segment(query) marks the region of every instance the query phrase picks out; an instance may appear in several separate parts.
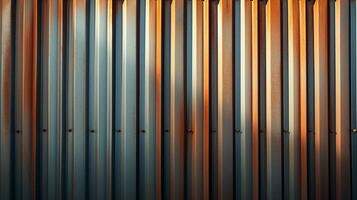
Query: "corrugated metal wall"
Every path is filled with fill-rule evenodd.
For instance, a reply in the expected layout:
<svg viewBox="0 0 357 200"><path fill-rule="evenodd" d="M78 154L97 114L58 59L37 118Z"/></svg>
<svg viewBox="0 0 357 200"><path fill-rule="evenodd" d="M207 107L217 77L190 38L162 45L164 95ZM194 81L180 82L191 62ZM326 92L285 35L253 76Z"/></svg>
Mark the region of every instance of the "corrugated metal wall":
<svg viewBox="0 0 357 200"><path fill-rule="evenodd" d="M246 199L357 199L357 105L356 0L77 0L1 0L0 8L0 114L0 199Z"/></svg>

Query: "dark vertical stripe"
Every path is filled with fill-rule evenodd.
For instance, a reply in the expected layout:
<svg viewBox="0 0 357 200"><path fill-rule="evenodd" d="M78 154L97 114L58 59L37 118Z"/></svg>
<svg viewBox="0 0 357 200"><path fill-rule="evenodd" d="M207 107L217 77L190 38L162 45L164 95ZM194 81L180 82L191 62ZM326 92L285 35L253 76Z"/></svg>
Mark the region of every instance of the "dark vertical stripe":
<svg viewBox="0 0 357 200"><path fill-rule="evenodd" d="M314 102L314 46L314 37L313 8L314 0L309 0L306 4L306 30L307 34L306 38L307 46L307 131L308 129L307 137L308 145L307 149L308 153L308 195L309 199L315 199L315 139L315 122L314 111L315 107Z"/></svg>
<svg viewBox="0 0 357 200"><path fill-rule="evenodd" d="M216 0L209 4L210 16L209 14L210 20L209 34L210 40L210 64L209 68L210 72L210 104L210 147L210 175L211 179L210 184L210 196L213 200L218 198L218 170L217 172L218 164L217 166L218 158L218 143L217 128L218 130L217 121L217 101L218 101L217 97L218 93L217 89L218 79L217 75L218 59L218 51L217 53L218 45L218 41L217 30L218 32L217 11L218 2Z"/></svg>
<svg viewBox="0 0 357 200"><path fill-rule="evenodd" d="M350 4L350 62L350 83L351 81L350 87L351 89L350 94L351 98L350 103L351 103L350 107L351 113L350 112L351 120L351 129L355 131L357 130L357 111L356 113L357 107L357 86L356 88L357 81L356 72L357 74L356 49L356 40L357 36L356 31L356 22L357 18L356 11L356 0L351 0L349 6ZM351 132L351 169L352 179L351 177L352 182L351 187L352 195L352 199L357 199L357 133L352 131Z"/></svg>
<svg viewBox="0 0 357 200"><path fill-rule="evenodd" d="M289 199L290 192L289 190L290 186L289 167L289 159L290 161L289 154L290 150L289 149L290 144L289 143L290 132L289 128L289 67L289 53L288 22L288 0L282 0L281 3L281 42L281 46L282 52L281 56L282 68L282 103L283 101L282 110L282 139L283 137L282 144L282 154L283 158L282 169L283 182L282 186L283 198L285 199ZM294 66L290 66L291 68Z"/></svg>
<svg viewBox="0 0 357 200"><path fill-rule="evenodd" d="M266 106L265 108L266 102L266 7L267 1L263 0L258 2L258 40L259 38L258 47L258 54L259 61L258 59L259 94L259 181L259 187L260 191L259 197L263 199L267 199L267 156L266 121Z"/></svg>
<svg viewBox="0 0 357 200"><path fill-rule="evenodd" d="M328 143L329 149L329 173L330 177L329 182L329 195L331 199L336 199L336 119L336 88L335 84L336 80L336 64L335 66L336 60L336 52L335 27L336 29L335 22L335 0L329 0L328 3L328 46L328 92L329 100L328 98L329 117L328 121L329 127L329 145Z"/></svg>

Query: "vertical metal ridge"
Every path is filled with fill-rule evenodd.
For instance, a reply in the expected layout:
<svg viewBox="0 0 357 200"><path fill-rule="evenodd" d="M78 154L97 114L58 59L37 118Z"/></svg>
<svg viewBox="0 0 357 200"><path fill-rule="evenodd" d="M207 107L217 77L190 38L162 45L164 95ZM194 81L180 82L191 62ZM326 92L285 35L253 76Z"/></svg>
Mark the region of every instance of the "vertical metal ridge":
<svg viewBox="0 0 357 200"><path fill-rule="evenodd" d="M267 199L282 199L282 185L283 181L282 176L282 147L281 149L282 139L281 129L282 125L282 95L281 91L282 85L281 56L281 14L280 1L276 0L270 0L266 6L266 69L265 73L266 79L266 130L267 175Z"/></svg>
<svg viewBox="0 0 357 200"><path fill-rule="evenodd" d="M240 167L235 169L236 170L240 169L239 176L242 180L237 180L241 193L236 196L236 198L247 199L253 199L253 163L252 152L253 148L252 143L253 135L253 122L252 118L253 114L252 109L252 51L252 17L252 1L235 1L236 9L238 9L238 3L240 12L236 12L238 23L236 20L236 31L240 31L239 37L236 36L236 40L239 40L239 46L236 46L236 52L240 57L240 61L235 63L237 69L239 67L239 73L235 73L241 75L234 78L237 82L239 81L239 101L239 105L236 105L239 107L240 113L236 113L236 121L238 120L240 134L236 133L236 137L240 137L240 144L236 144L240 147L237 153L240 153L241 162L239 163Z"/></svg>
<svg viewBox="0 0 357 200"><path fill-rule="evenodd" d="M127 0L123 2L123 47L123 51L122 59L123 57L122 70L122 93L123 97L122 106L122 122L123 128L121 149L122 157L121 187L123 191L121 198L128 199L135 199L137 196L137 177L136 173L137 165L137 122L137 95L136 91L137 85L137 69L138 65L136 57L138 44L136 35L137 27L137 7L139 4L137 0L131 1Z"/></svg>
<svg viewBox="0 0 357 200"><path fill-rule="evenodd" d="M163 40L162 42L163 34L163 16L163 4L162 0L156 1L155 9L156 13L155 20L156 20L155 25L155 40L156 44L155 53L155 74L156 82L155 86L156 94L156 99L155 109L156 107L155 115L156 129L155 134L156 138L155 143L155 154L156 160L155 171L156 175L155 179L156 191L156 196L155 194L156 199L160 200L163 198L162 191L163 190L162 183L163 172L162 167L163 161L162 150L163 142L162 144L163 138L163 132L162 127L163 123L162 121L163 111L162 107L163 103L162 99L163 97L163 88L162 84L163 76L163 64L162 60L163 50Z"/></svg>
<svg viewBox="0 0 357 200"><path fill-rule="evenodd" d="M349 24L347 23L349 20L349 9L348 11L349 2L345 0L338 0L336 3L336 71L336 135L336 197L339 199L351 199L351 189L350 185L351 181L351 172L349 169L350 163L350 123L348 114L350 110L349 76L350 68L349 56L353 56L356 57L356 55L349 55L349 46L350 42L349 38Z"/></svg>
<svg viewBox="0 0 357 200"><path fill-rule="evenodd" d="M0 2L0 71L0 92L1 96L0 101L0 178L0 199L10 199L11 193L11 179L13 178L11 172L12 172L10 159L11 157L11 139L13 134L11 131L11 117L14 113L11 113L11 108L13 103L11 100L12 93L14 92L11 86L12 79L13 79L11 67L13 66L12 60L13 55L12 38L11 36L12 30L11 20L12 16L12 7L15 5L9 0L5 0Z"/></svg>
<svg viewBox="0 0 357 200"><path fill-rule="evenodd" d="M146 141L146 137L144 133L149 132L147 124L148 120L147 113L147 104L149 101L147 93L148 81L150 77L147 74L148 65L147 64L147 50L146 52L147 45L146 34L148 27L146 23L147 17L147 8L145 0L139 1L137 6L138 8L138 23L137 27L138 27L137 33L138 37L138 45L137 49L139 54L137 58L138 66L138 87L137 85L138 93L138 132L138 154L137 152L138 158L138 199L141 199L146 190L146 179L147 173L146 156L148 148Z"/></svg>
<svg viewBox="0 0 357 200"><path fill-rule="evenodd" d="M299 119L300 123L299 122L300 130L299 134L300 148L300 154L299 158L300 162L300 176L299 180L300 184L299 183L300 189L300 196L303 200L308 198L308 130L308 126L307 115L308 117L307 109L308 105L307 104L307 67L308 62L307 57L308 59L307 51L308 53L307 40L307 25L306 21L307 17L307 9L306 0L302 0L304 1L299 1L299 33L300 35L299 40L300 52L299 50L300 56L300 66L299 72L300 76L299 83L300 81L299 88L299 95L300 95L299 99L300 103L299 108L300 115Z"/></svg>
<svg viewBox="0 0 357 200"><path fill-rule="evenodd" d="M38 150L42 167L38 166L38 177L42 177L42 180L37 180L37 184L41 187L39 191L39 198L50 198L54 199L61 195L60 194L59 188L61 181L61 177L57 174L61 171L60 166L61 155L59 151L60 144L60 127L59 118L61 110L59 107L60 103L59 99L60 69L60 54L61 46L60 39L61 35L59 30L61 18L60 9L60 1L53 1L41 2L40 0L39 10L38 12L42 14L38 16L42 33L38 39L41 46L37 46L38 49L43 50L37 52L42 55L36 57L41 58L38 62L41 69L37 70L40 72L37 83L42 83L37 87L41 90L38 91L41 98L39 100L40 104L38 116L40 117L39 127L36 129L39 139Z"/></svg>
<svg viewBox="0 0 357 200"><path fill-rule="evenodd" d="M233 1L223 0L218 3L218 53L218 68L217 72L218 82L217 89L218 93L217 110L218 111L217 116L218 124L217 122L218 146L218 198L225 199L233 199L233 184L234 178L232 177L233 171L233 93L233 45L231 41L233 38Z"/></svg>
<svg viewBox="0 0 357 200"><path fill-rule="evenodd" d="M210 193L210 179L211 181L210 174L210 157L209 153L210 147L210 100L210 76L209 68L210 66L210 52L209 48L210 44L209 24L210 24L209 10L210 2L209 0L205 0L203 3L203 28L202 32L203 42L203 133L202 131L203 137L203 193L202 195L203 199L209 199Z"/></svg>
<svg viewBox="0 0 357 200"><path fill-rule="evenodd" d="M289 126L287 131L289 139L289 159L288 163L289 169L289 179L288 194L291 199L300 199L302 195L301 194L301 187L299 178L301 177L300 158L300 138L301 130L300 123L301 125L300 102L300 87L301 81L300 71L302 60L301 62L300 47L300 17L299 2L290 0L288 3L288 17L288 49L289 47L288 56L288 85L289 117L288 122Z"/></svg>
<svg viewBox="0 0 357 200"><path fill-rule="evenodd" d="M328 28L327 27L328 20L327 11L327 1L317 0L314 4L314 75L314 85L315 89L314 93L315 109L314 117L315 123L315 160L316 164L315 168L316 178L316 199L325 199L329 197L329 182L328 165L328 104L326 100L328 97L328 79L328 63L327 44L328 40L327 35Z"/></svg>
<svg viewBox="0 0 357 200"><path fill-rule="evenodd" d="M203 199L203 159L204 153L203 149L204 129L204 89L204 72L203 39L203 8L204 2L200 1L193 1L192 13L193 13L192 21L193 21L192 28L193 26L192 35L192 46L193 44L192 53L192 90L193 99L192 112L192 117L193 123L191 136L193 137L193 160L192 158L193 166L193 188L192 199Z"/></svg>
<svg viewBox="0 0 357 200"><path fill-rule="evenodd" d="M184 0L173 0L171 3L171 26L170 35L171 47L170 54L171 52L170 69L170 137L170 199L184 199L184 135L185 134L184 127L184 107L185 109L184 100L184 71L185 66L184 45Z"/></svg>
<svg viewBox="0 0 357 200"><path fill-rule="evenodd" d="M85 85L86 79L85 75L86 59L86 37L85 26L86 22L85 18L86 8L86 4L84 0L76 0L71 2L69 16L69 42L68 49L69 47L68 58L68 93L68 117L67 115L68 125L67 133L68 145L68 160L67 164L69 177L67 180L67 184L68 198L85 198L85 186L86 180L85 173L86 169L85 162L85 132L86 122L85 117L86 113L85 108L86 102L86 89Z"/></svg>
<svg viewBox="0 0 357 200"><path fill-rule="evenodd" d="M147 0L144 3L145 13L145 21L143 21L146 29L141 31L146 34L144 36L144 41L140 41L142 45L145 42L143 56L144 60L141 73L143 76L141 80L143 85L143 95L140 99L144 100L142 110L143 120L140 129L144 144L142 145L144 153L143 155L144 159L141 163L144 171L145 169L143 180L142 179L144 195L140 198L156 199L157 194L155 189L156 185L156 167L155 163L156 159L156 128L156 78L156 42L155 38L156 24L156 17L155 13L156 7L156 2Z"/></svg>
<svg viewBox="0 0 357 200"><path fill-rule="evenodd" d="M260 164L259 155L259 112L260 114L259 107L259 45L258 22L258 14L259 0L253 0L252 5L252 64L252 83L251 81L252 87L252 149L253 181L253 199L258 200L260 197L260 177L259 168Z"/></svg>

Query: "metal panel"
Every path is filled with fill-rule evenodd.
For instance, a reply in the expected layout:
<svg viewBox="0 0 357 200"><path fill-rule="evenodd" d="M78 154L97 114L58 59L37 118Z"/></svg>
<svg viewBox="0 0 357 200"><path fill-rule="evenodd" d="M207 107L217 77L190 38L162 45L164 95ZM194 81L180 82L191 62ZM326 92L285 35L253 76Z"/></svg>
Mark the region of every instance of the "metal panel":
<svg viewBox="0 0 357 200"><path fill-rule="evenodd" d="M356 45L356 0L161 0L1 0L0 8L0 199L327 199L352 199L357 197L356 125Z"/></svg>

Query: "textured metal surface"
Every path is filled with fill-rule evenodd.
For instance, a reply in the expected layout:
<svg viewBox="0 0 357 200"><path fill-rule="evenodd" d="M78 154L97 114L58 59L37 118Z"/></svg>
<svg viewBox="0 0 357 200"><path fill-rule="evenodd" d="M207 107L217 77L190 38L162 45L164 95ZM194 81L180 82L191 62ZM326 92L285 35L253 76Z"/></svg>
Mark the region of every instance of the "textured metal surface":
<svg viewBox="0 0 357 200"><path fill-rule="evenodd" d="M357 199L357 28L356 0L110 0L0 0L0 199L309 199Z"/></svg>

